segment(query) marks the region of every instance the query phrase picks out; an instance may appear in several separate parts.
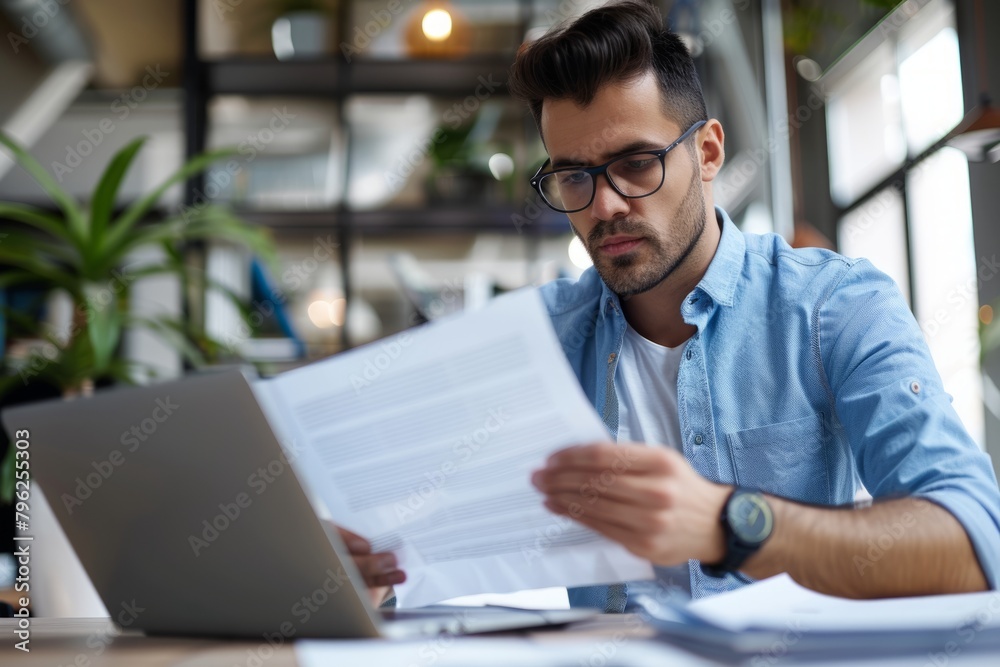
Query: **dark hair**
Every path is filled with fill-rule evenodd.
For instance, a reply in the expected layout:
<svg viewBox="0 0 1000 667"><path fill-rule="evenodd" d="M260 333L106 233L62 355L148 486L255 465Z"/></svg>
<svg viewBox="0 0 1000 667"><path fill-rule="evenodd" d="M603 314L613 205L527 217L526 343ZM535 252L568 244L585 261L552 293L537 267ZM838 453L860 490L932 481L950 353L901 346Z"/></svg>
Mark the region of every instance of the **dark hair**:
<svg viewBox="0 0 1000 667"><path fill-rule="evenodd" d="M707 112L698 76L688 50L677 35L664 27L659 10L647 0L627 0L606 5L587 12L575 21L552 30L536 41L523 46L515 60L507 84L512 95L528 105L540 132L542 105L544 99L570 99L582 106L590 105L601 87L610 83L635 79L650 71L654 71L660 90L664 113L685 129L699 120L707 120Z"/></svg>

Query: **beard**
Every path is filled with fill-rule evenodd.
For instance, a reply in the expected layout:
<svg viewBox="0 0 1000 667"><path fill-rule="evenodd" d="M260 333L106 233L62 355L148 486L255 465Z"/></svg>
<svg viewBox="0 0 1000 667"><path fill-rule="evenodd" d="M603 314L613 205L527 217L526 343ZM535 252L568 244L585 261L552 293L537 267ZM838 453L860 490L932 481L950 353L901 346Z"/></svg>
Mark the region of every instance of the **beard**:
<svg viewBox="0 0 1000 667"><path fill-rule="evenodd" d="M657 230L646 222L628 219L599 222L591 231L584 243L594 263L595 269L607 286L621 298L628 297L648 291L663 282L689 256L704 232L706 221L705 201L698 185L697 179L693 176L671 226L671 233L667 239L661 238ZM642 237L645 243L636 250L612 257L605 256L598 250L604 239L619 234Z"/></svg>

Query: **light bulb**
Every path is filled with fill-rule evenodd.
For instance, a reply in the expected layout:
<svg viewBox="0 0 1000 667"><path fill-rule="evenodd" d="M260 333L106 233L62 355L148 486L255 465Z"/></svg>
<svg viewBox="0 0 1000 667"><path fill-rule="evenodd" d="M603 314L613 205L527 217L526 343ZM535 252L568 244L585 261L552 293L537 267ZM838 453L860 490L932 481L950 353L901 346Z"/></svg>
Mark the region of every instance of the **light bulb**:
<svg viewBox="0 0 1000 667"><path fill-rule="evenodd" d="M429 11L424 15L421 25L424 34L430 41L440 42L446 40L451 35L452 29L452 17L445 9L434 9Z"/></svg>

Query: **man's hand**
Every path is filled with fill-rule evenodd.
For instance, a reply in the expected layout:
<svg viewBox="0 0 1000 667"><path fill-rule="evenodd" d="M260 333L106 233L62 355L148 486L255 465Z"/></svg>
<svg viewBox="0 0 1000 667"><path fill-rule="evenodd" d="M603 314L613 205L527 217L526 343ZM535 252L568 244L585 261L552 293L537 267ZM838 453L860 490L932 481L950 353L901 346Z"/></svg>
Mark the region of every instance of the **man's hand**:
<svg viewBox="0 0 1000 667"><path fill-rule="evenodd" d="M545 505L552 512L570 517L626 547L631 552L660 566L678 565L692 558L711 563L722 561L725 550L720 514L732 487L711 483L699 475L678 452L669 449L635 444L600 443L564 449L550 456L545 467L532 475L532 483L546 495Z"/></svg>
<svg viewBox="0 0 1000 667"><path fill-rule="evenodd" d="M940 594L987 590L989 585L971 542L962 525L947 509L921 498L902 498L882 501L861 510L810 506L768 495L775 518L773 535L740 569L757 580L785 572L802 585L828 595L861 598ZM565 449L552 455L544 468L533 475L532 482L547 495L545 504L551 511L571 517L624 546L637 555L663 566L677 565L692 557L707 563L720 563L724 554L724 536L719 516L732 487L712 483L698 475L678 452L664 448L627 444L602 443Z"/></svg>
<svg viewBox="0 0 1000 667"><path fill-rule="evenodd" d="M396 557L391 552L372 554L370 543L358 535L342 527L334 526L347 546L359 571L362 575L368 588L373 606L378 607L386 597L392 585L403 583L406 578L405 573L398 569Z"/></svg>

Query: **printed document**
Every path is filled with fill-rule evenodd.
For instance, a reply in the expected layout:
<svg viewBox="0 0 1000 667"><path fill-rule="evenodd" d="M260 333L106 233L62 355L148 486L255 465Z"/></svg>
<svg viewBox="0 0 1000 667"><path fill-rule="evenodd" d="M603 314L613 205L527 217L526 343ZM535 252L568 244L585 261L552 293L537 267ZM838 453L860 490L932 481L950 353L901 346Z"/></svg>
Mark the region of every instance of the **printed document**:
<svg viewBox="0 0 1000 667"><path fill-rule="evenodd" d="M895 631L927 632L960 628L971 623L1000 630L1000 593L993 591L978 593L863 600L848 599L826 595L802 587L787 574L781 574L740 589L692 602L687 608L688 612L706 622L734 632L756 629L784 630L791 626L817 632L864 633Z"/></svg>
<svg viewBox="0 0 1000 667"><path fill-rule="evenodd" d="M555 586L578 586L654 578L651 564L568 518L556 516L542 506L543 496L530 483L530 472L543 466L548 455L564 447L611 439L568 365L537 290L526 289L498 298L482 311L445 318L420 328L257 383L254 390L308 492L324 507L334 522L369 539L375 552L394 551L408 581L395 587L398 607L413 607L476 593L500 593Z"/></svg>

